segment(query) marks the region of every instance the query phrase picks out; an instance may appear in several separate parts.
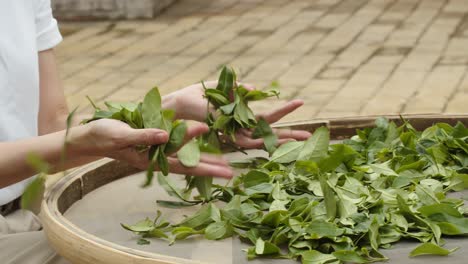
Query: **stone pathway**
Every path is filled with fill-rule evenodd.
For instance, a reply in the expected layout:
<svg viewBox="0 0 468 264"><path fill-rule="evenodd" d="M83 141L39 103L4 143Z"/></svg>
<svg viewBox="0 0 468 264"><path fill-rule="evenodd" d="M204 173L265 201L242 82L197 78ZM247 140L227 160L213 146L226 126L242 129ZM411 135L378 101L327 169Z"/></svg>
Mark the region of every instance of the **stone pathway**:
<svg viewBox="0 0 468 264"><path fill-rule="evenodd" d="M266 87L273 81L280 81L282 99L255 104L255 109L262 111L292 98L301 98L307 103L303 108L287 117L289 121L322 117L401 113L468 113L468 0L241 0L180 0L155 21L133 21L90 23L61 23L66 36L57 52L70 106L80 106L83 112L91 110L84 96L88 95L98 102L139 100L153 85L158 85L165 94L201 80L216 79L221 65L228 64L236 68L242 81L256 84L258 88Z"/></svg>

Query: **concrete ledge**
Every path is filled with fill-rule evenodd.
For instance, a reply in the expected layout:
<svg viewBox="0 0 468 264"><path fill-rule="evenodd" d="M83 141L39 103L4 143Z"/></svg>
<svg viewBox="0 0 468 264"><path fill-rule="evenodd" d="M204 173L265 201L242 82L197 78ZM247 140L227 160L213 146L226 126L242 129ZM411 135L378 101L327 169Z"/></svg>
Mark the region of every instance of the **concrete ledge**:
<svg viewBox="0 0 468 264"><path fill-rule="evenodd" d="M91 20L114 19L125 19L148 18L154 18L163 10L171 4L178 0L52 0L52 7L54 11L54 16L59 19L64 20Z"/></svg>

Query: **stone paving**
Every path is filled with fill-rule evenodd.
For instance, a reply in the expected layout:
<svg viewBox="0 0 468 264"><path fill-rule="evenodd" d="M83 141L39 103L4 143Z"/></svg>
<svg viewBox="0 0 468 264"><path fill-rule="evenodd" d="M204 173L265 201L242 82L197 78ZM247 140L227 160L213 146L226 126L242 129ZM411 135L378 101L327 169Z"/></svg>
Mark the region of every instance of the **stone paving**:
<svg viewBox="0 0 468 264"><path fill-rule="evenodd" d="M273 80L280 83L282 95L280 100L259 103L254 106L256 110L263 111L292 98L302 98L306 103L304 107L285 119L289 121L314 118L397 113L468 113L468 0L214 0L180 0L155 20L88 23L60 23L66 39L57 49L61 74L64 80L67 98L71 107L80 106L83 113L91 110L84 96L88 95L98 102L140 100L147 90L157 84L164 94L202 80L216 79L221 65L228 64L236 68L242 81L256 84L258 88L267 87Z"/></svg>

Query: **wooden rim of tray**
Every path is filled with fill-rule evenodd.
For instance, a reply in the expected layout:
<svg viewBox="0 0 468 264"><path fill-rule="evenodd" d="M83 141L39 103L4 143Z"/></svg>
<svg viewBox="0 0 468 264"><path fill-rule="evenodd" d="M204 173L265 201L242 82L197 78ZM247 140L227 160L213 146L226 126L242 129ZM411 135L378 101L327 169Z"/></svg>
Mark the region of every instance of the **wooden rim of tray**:
<svg viewBox="0 0 468 264"><path fill-rule="evenodd" d="M74 263L91 263L96 264L103 263L124 264L129 263L146 264L201 263L196 261L143 251L133 249L116 244L87 233L65 218L63 214L68 208L87 194L100 187L121 178L140 172L141 171L121 162L107 159L103 159L79 168L61 179L53 186L47 192L41 206L41 216L44 230L51 244L59 254ZM354 117L323 119L317 119L299 122L283 123L275 126L312 131L324 125L330 129L331 139L343 139L355 134L355 130L373 126L375 119L379 116L366 116L364 117ZM468 115L427 114L425 115L404 115L405 119L410 121L413 126L419 130L425 129L435 123L444 122L454 125L458 121L468 125ZM401 123L400 117L396 115L386 116L393 121Z"/></svg>

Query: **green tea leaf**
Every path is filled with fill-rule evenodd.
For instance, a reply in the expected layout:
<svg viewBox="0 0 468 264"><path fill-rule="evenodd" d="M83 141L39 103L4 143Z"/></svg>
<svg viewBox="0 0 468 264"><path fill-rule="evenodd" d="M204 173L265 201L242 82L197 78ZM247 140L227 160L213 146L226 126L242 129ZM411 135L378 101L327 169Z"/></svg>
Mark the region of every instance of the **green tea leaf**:
<svg viewBox="0 0 468 264"><path fill-rule="evenodd" d="M146 180L142 187L145 188L151 185L154 176L155 166L156 168L157 155L159 155L159 148L155 146L151 146L149 152L149 165L146 171Z"/></svg>
<svg viewBox="0 0 468 264"><path fill-rule="evenodd" d="M329 261L337 260L337 258L330 254L324 254L318 251L314 250L309 250L302 253L301 254L302 264L325 264L331 262Z"/></svg>
<svg viewBox="0 0 468 264"><path fill-rule="evenodd" d="M137 240L137 244L140 245L146 245L150 244L150 241L142 238L140 238Z"/></svg>
<svg viewBox="0 0 468 264"><path fill-rule="evenodd" d="M439 202L439 201L435 196L434 192L429 188L425 186L421 185L417 185L416 188L416 193L421 201L423 203L427 205L438 204Z"/></svg>
<svg viewBox="0 0 468 264"><path fill-rule="evenodd" d="M270 242L262 240L261 238L258 238L255 245L255 253L258 255L265 255L278 254L280 251L278 247Z"/></svg>
<svg viewBox="0 0 468 264"><path fill-rule="evenodd" d="M161 97L159 91L157 87L152 89L145 95L142 107L142 116L145 128L162 128L161 111Z"/></svg>
<svg viewBox="0 0 468 264"><path fill-rule="evenodd" d="M311 224L307 227L306 232L310 234L312 238L316 239L318 238L327 237L332 238L340 236L344 233L344 229L338 228L335 224L328 222L320 220L315 220L309 223Z"/></svg>
<svg viewBox="0 0 468 264"><path fill-rule="evenodd" d="M89 101L92 106L96 111L100 110L100 109L88 95L86 95L86 99Z"/></svg>
<svg viewBox="0 0 468 264"><path fill-rule="evenodd" d="M388 162L380 164L370 164L369 166L372 170L375 173L379 175L395 176L399 176L398 175L395 171L390 168L389 167Z"/></svg>
<svg viewBox="0 0 468 264"><path fill-rule="evenodd" d="M266 92L258 90L250 90L252 91L248 91L246 95L243 97L248 101L256 101L265 99L273 96L277 96L279 94L275 91L272 91Z"/></svg>
<svg viewBox="0 0 468 264"><path fill-rule="evenodd" d="M332 189L329 185L328 181L326 179L324 174L319 174L319 179L321 188L324 195L324 200L328 219L332 220L336 217L337 207L336 201L335 194Z"/></svg>
<svg viewBox="0 0 468 264"><path fill-rule="evenodd" d="M248 107L244 101L240 100L234 110L234 118L242 128L248 128L252 126L252 124L255 124L256 119L251 109L249 108Z"/></svg>
<svg viewBox="0 0 468 264"><path fill-rule="evenodd" d="M200 150L198 144L196 140L192 140L186 144L177 152L177 156L180 162L186 167L195 167L199 164L201 155Z"/></svg>
<svg viewBox="0 0 468 264"><path fill-rule="evenodd" d="M34 153L29 153L26 157L26 163L31 167L38 173L41 173L46 174L49 172L50 168L49 164L43 160L40 156Z"/></svg>
<svg viewBox="0 0 468 264"><path fill-rule="evenodd" d="M289 163L295 161L299 155L299 154L303 147L304 143L303 142L291 141L293 142L288 142L282 145L273 153L271 157L270 162L285 163Z"/></svg>
<svg viewBox="0 0 468 264"><path fill-rule="evenodd" d="M175 209L185 207L189 207L194 205L194 203L190 203L182 201L171 201L161 200L157 200L156 203L163 207L169 208L173 208Z"/></svg>
<svg viewBox="0 0 468 264"><path fill-rule="evenodd" d="M131 225L121 224L122 227L130 231L135 232L137 233L150 231L154 229L155 228L154 225L153 221L152 221L148 218L147 218L143 220L136 223L137 224Z"/></svg>
<svg viewBox="0 0 468 264"><path fill-rule="evenodd" d="M277 142L278 138L277 137L274 133L268 122L266 121L262 118L261 118L257 121L257 125L253 132L253 138L263 138L266 151L271 155L276 149Z"/></svg>
<svg viewBox="0 0 468 264"><path fill-rule="evenodd" d="M187 129L187 125L185 122L181 121L174 121L172 130L171 131L168 143L166 144L165 153L169 154L174 152L182 146L185 136Z"/></svg>
<svg viewBox="0 0 468 264"><path fill-rule="evenodd" d="M297 158L299 160L311 160L315 161L326 156L328 151L329 139L329 130L325 127L319 127L309 139L305 142L303 147Z"/></svg>
<svg viewBox="0 0 468 264"><path fill-rule="evenodd" d="M158 173L157 177L158 183L162 186L160 187L164 188L169 195L174 196L180 199L181 200L185 201L185 199L183 197L181 190L180 190L170 181L169 177L165 176L162 175L162 173Z"/></svg>
<svg viewBox="0 0 468 264"><path fill-rule="evenodd" d="M452 205L440 203L436 203L436 204L427 205L419 208L418 211L424 216L429 217L433 215L442 213L459 218L464 216L456 209Z"/></svg>
<svg viewBox="0 0 468 264"><path fill-rule="evenodd" d="M368 263L369 261L365 258L361 256L357 253L355 251L345 250L339 250L332 253L333 256L341 261L345 262L356 263Z"/></svg>
<svg viewBox="0 0 468 264"><path fill-rule="evenodd" d="M222 239L233 234L233 230L232 226L225 222L216 222L207 226L205 230L205 237L210 240L217 240Z"/></svg>
<svg viewBox="0 0 468 264"><path fill-rule="evenodd" d="M236 106L236 103L231 103L224 105L218 108L225 114L223 115L227 115L224 117L228 117L227 116L232 114Z"/></svg>
<svg viewBox="0 0 468 264"><path fill-rule="evenodd" d="M232 90L236 85L236 76L234 71L232 68L224 66L219 77L218 84L216 88L218 90L223 92L226 96L230 94Z"/></svg>
<svg viewBox="0 0 468 264"><path fill-rule="evenodd" d="M35 202L40 201L41 197L41 195L44 191L45 187L45 177L41 175L39 175L33 179L26 187L21 198L21 208L24 209L31 210Z"/></svg>
<svg viewBox="0 0 468 264"><path fill-rule="evenodd" d="M184 226L180 226L182 227L176 227L172 230L172 234L174 235L173 239L176 240L181 240L193 235L202 234L203 231L199 231L195 230L192 228Z"/></svg>
<svg viewBox="0 0 468 264"><path fill-rule="evenodd" d="M163 231L157 228L153 228L155 229L148 231L150 232L145 233L146 238L147 237L158 238L168 238L168 235Z"/></svg>
<svg viewBox="0 0 468 264"><path fill-rule="evenodd" d="M425 243L421 244L410 252L409 257L414 257L422 255L436 255L445 256L450 254L458 250L458 247L448 250L437 245L433 243Z"/></svg>
<svg viewBox="0 0 468 264"><path fill-rule="evenodd" d="M205 98L206 96L208 100L217 107L230 104L230 102L228 98L222 91L214 89L205 89Z"/></svg>
<svg viewBox="0 0 468 264"><path fill-rule="evenodd" d="M181 226L188 227L196 229L197 228L202 228L208 225L213 222L215 222L220 220L220 211L215 205L210 203L204 206L194 215L183 220L179 225Z"/></svg>
<svg viewBox="0 0 468 264"><path fill-rule="evenodd" d="M35 203L37 203L41 200L42 196L41 196L45 189L45 180L46 182L45 176L48 172L50 167L48 163L44 161L41 157L33 153L29 153L26 157L26 163L31 167L37 172L40 173L33 180L29 182L24 191L21 197L21 203L20 205L22 209L30 210L34 207Z"/></svg>
<svg viewBox="0 0 468 264"><path fill-rule="evenodd" d="M104 102L105 104L110 110L115 111L119 111L123 109L127 109L128 111L132 112L136 110L138 106L138 104L133 103L129 102L125 103L109 102Z"/></svg>
<svg viewBox="0 0 468 264"><path fill-rule="evenodd" d="M357 155L356 151L354 151L351 147L344 144L334 144L336 145L332 145L332 151L329 155L328 157L321 159L318 163L319 168L323 172L329 172L334 170L344 162L351 159Z"/></svg>
<svg viewBox="0 0 468 264"><path fill-rule="evenodd" d="M379 227L381 225L377 222L377 218L375 216L369 228L369 240L371 244L371 247L377 252L380 244Z"/></svg>
<svg viewBox="0 0 468 264"><path fill-rule="evenodd" d="M158 150L159 152L157 156L156 154L156 158L157 166L158 164L160 170L163 175L167 176L169 172L169 164L166 156L162 147L159 147Z"/></svg>
<svg viewBox="0 0 468 264"><path fill-rule="evenodd" d="M220 115L217 119L213 124L213 129L219 130L223 130L228 126L229 122L231 122L233 118L229 116L224 115Z"/></svg>
<svg viewBox="0 0 468 264"><path fill-rule="evenodd" d="M267 183L270 181L270 177L267 173L257 170L252 170L243 176L243 181L245 189L246 188L250 188L250 187L258 185L262 183Z"/></svg>
<svg viewBox="0 0 468 264"><path fill-rule="evenodd" d="M211 200L211 196L213 179L212 177L208 177L198 176L200 177L195 177L193 180L193 182L199 193L204 199L206 201L207 201Z"/></svg>

